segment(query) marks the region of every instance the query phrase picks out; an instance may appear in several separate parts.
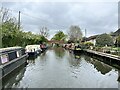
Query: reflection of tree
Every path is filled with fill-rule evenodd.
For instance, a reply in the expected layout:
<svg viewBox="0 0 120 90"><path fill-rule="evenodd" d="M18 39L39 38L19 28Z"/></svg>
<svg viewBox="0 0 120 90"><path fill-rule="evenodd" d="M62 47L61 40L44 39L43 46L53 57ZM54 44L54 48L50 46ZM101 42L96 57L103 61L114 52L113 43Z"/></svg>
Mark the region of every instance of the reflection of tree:
<svg viewBox="0 0 120 90"><path fill-rule="evenodd" d="M86 56L84 57L85 59L86 60L90 63L94 65L94 69L95 68L103 74L104 74L104 75L112 70L112 68L103 63L99 61L89 57L90 56Z"/></svg>
<svg viewBox="0 0 120 90"><path fill-rule="evenodd" d="M70 54L69 58L67 59L69 59L69 63L73 66L75 67L79 67L80 65L81 58L80 55L76 55Z"/></svg>
<svg viewBox="0 0 120 90"><path fill-rule="evenodd" d="M54 49L56 56L57 56L61 58L65 55L65 50L63 48L59 47L58 48L54 48Z"/></svg>

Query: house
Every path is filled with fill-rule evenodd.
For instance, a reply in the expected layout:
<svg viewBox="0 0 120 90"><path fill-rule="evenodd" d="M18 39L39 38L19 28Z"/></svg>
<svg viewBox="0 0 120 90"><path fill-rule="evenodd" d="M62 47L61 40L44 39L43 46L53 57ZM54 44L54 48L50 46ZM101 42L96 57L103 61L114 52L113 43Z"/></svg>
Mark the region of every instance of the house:
<svg viewBox="0 0 120 90"><path fill-rule="evenodd" d="M94 44L95 47L96 43L96 40L97 36L100 36L98 35L93 35L95 36L91 36L87 38L84 37L82 41L83 42L90 42ZM116 38L120 35L120 27L117 31L112 33L111 35L113 39L115 45L116 42Z"/></svg>
<svg viewBox="0 0 120 90"><path fill-rule="evenodd" d="M117 31L110 35L113 37L114 45L116 43L116 39L119 35L120 37L120 27Z"/></svg>
<svg viewBox="0 0 120 90"><path fill-rule="evenodd" d="M96 43L96 39L98 35L95 35L93 36L88 37L86 41L89 42L93 43L95 47Z"/></svg>

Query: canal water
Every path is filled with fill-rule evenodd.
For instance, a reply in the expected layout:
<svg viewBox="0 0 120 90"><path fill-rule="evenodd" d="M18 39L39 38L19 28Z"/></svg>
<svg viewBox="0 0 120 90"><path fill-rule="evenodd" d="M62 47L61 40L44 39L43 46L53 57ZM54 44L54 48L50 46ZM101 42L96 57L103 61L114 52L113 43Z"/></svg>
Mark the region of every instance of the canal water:
<svg viewBox="0 0 120 90"><path fill-rule="evenodd" d="M37 57L38 58L29 58L31 59L27 60L28 64L26 67L23 67L20 69L13 75L3 82L4 84L2 85L6 88L11 88L9 87L16 88L118 88L118 85L120 85L120 79L119 75L120 71L100 61L90 57L83 54L79 55L75 55L66 50L65 50L61 48L51 48Z"/></svg>

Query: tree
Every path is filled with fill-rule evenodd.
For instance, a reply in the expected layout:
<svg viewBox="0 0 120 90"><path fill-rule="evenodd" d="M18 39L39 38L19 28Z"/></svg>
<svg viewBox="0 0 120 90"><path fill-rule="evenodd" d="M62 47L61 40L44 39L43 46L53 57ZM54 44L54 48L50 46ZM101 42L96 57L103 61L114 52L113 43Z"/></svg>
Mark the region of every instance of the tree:
<svg viewBox="0 0 120 90"><path fill-rule="evenodd" d="M42 27L40 30L39 34L42 36L44 36L46 39L49 35L49 29L46 27Z"/></svg>
<svg viewBox="0 0 120 90"><path fill-rule="evenodd" d="M20 44L20 40L21 36L20 37L21 33L20 35L20 30L18 30L17 25L18 27L16 18L10 16L10 14L8 10L7 9L3 9L2 7L1 11L2 13L0 16L2 19L2 25L0 25L1 29L2 28L1 32L2 30L2 38L1 36L2 40L2 43L3 47L14 46L19 45Z"/></svg>
<svg viewBox="0 0 120 90"><path fill-rule="evenodd" d="M81 30L79 26L74 26L72 25L69 29L68 33L69 39L69 40L77 42L77 41L81 41L82 39L82 34Z"/></svg>
<svg viewBox="0 0 120 90"><path fill-rule="evenodd" d="M60 41L61 40L65 41L65 40L67 36L61 31L57 32L53 37L52 40L59 40Z"/></svg>
<svg viewBox="0 0 120 90"><path fill-rule="evenodd" d="M96 41L96 45L102 47L108 45L106 46L110 46L114 45L114 43L112 37L108 34L104 33L106 34L102 34L98 36L97 35Z"/></svg>
<svg viewBox="0 0 120 90"><path fill-rule="evenodd" d="M11 15L11 14L8 10L8 9L1 8L0 11L0 20L1 18L2 22L0 22L0 35L1 33L0 38L1 38L0 40L2 39L2 41L0 41L0 44L2 44L2 46L0 46L1 47L8 47L19 46L23 46L23 47L30 44L39 44L40 40L41 42L45 41L45 38L44 38L38 34L34 34L31 32L24 32L23 33L22 28L21 26L19 30L18 27L18 23L16 19L17 18L15 18L9 15Z"/></svg>
<svg viewBox="0 0 120 90"><path fill-rule="evenodd" d="M44 43L42 42L47 42L48 41L47 38L46 38L43 36L41 36L41 42Z"/></svg>
<svg viewBox="0 0 120 90"><path fill-rule="evenodd" d="M3 22L9 21L10 17L9 10L5 8L1 7L0 10L0 20Z"/></svg>
<svg viewBox="0 0 120 90"><path fill-rule="evenodd" d="M119 46L120 48L120 34L116 39L116 43L115 41L116 46Z"/></svg>

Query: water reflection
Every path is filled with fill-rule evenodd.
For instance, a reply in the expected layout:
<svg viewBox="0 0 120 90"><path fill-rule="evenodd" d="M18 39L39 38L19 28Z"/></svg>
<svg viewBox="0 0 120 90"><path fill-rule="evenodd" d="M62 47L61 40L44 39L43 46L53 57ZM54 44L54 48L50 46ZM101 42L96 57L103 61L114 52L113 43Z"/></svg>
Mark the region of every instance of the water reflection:
<svg viewBox="0 0 120 90"><path fill-rule="evenodd" d="M40 55L40 56L42 60L46 60L47 59L46 55L46 51L44 52Z"/></svg>
<svg viewBox="0 0 120 90"><path fill-rule="evenodd" d="M120 84L120 69L118 72L118 80Z"/></svg>
<svg viewBox="0 0 120 90"><path fill-rule="evenodd" d="M68 58L71 68L73 66L77 68L81 67L80 66L81 58L81 56L77 54L76 55L70 54L69 58Z"/></svg>
<svg viewBox="0 0 120 90"><path fill-rule="evenodd" d="M19 88L23 87L28 88L114 88L118 87L118 83L120 80L120 75L118 78L118 71L114 69L114 68L99 61L95 59L85 55L79 54L73 54L68 51L61 48L52 48L54 49L47 50L47 51L36 58L29 58L28 60L28 64L25 71L19 71L22 72L23 72L21 77L18 81L14 80L13 81L8 79L8 80L13 83L9 84L5 83L5 87L9 86ZM18 72L17 72L14 77L15 79L18 74L19 76L19 72ZM12 76L11 79L13 78Z"/></svg>
<svg viewBox="0 0 120 90"><path fill-rule="evenodd" d="M81 59L81 56L79 54L75 54L74 56L76 60L77 58L77 60Z"/></svg>
<svg viewBox="0 0 120 90"><path fill-rule="evenodd" d="M64 48L58 47L59 48L54 48L55 55L59 57L59 58L63 58L65 54L65 52Z"/></svg>
<svg viewBox="0 0 120 90"><path fill-rule="evenodd" d="M94 69L95 67L98 71L99 73L99 71L104 75L112 70L112 67L111 67L104 63L99 61L100 60L97 60L88 56L84 56L85 60L90 63L94 65Z"/></svg>
<svg viewBox="0 0 120 90"><path fill-rule="evenodd" d="M12 73L8 76L3 79L2 82L3 82L2 85L3 88L14 88L18 85L20 80L24 77L25 69L26 71L25 65L23 65L17 69Z"/></svg>
<svg viewBox="0 0 120 90"><path fill-rule="evenodd" d="M35 61L36 57L28 57L27 63L29 64L30 63L35 64Z"/></svg>

